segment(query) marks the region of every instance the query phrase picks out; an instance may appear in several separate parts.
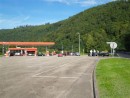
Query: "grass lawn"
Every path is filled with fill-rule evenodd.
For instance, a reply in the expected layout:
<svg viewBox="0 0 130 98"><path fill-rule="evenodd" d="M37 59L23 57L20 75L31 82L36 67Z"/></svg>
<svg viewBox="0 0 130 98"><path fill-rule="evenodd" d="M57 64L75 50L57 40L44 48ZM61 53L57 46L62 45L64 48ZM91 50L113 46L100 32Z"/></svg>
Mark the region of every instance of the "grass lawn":
<svg viewBox="0 0 130 98"><path fill-rule="evenodd" d="M99 94L100 98L130 98L130 59L118 58L112 58L108 59L102 59L98 64L96 68L96 74L97 84L99 92Z"/></svg>

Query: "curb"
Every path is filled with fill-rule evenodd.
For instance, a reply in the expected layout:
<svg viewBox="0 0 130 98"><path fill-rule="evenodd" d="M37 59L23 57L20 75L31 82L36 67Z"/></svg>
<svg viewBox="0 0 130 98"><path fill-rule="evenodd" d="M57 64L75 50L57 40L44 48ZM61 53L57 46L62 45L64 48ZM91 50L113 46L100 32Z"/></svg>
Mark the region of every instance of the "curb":
<svg viewBox="0 0 130 98"><path fill-rule="evenodd" d="M99 98L99 94L96 82L96 67L98 63L100 60L101 59L98 59L94 67L93 73L92 76L93 89L93 94L94 98Z"/></svg>

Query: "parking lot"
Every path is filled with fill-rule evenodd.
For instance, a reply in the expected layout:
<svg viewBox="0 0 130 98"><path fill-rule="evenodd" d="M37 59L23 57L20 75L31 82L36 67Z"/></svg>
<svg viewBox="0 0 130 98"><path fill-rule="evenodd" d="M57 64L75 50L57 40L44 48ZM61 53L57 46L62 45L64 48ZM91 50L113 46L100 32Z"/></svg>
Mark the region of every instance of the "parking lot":
<svg viewBox="0 0 130 98"><path fill-rule="evenodd" d="M34 56L22 57L17 56L13 57L0 57L0 98L93 98L92 79L92 75L93 69L96 63L99 58L98 57L78 56L72 56L60 57L54 56L46 57L48 56L40 57L32 57Z"/></svg>

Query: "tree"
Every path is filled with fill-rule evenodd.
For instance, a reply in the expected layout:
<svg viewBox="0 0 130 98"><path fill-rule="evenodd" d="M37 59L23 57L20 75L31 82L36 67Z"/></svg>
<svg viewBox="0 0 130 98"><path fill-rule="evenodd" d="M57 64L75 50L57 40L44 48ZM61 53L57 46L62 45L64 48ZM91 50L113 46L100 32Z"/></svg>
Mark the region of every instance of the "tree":
<svg viewBox="0 0 130 98"><path fill-rule="evenodd" d="M95 48L95 45L93 36L91 34L87 34L86 39L86 51L89 52L90 50Z"/></svg>

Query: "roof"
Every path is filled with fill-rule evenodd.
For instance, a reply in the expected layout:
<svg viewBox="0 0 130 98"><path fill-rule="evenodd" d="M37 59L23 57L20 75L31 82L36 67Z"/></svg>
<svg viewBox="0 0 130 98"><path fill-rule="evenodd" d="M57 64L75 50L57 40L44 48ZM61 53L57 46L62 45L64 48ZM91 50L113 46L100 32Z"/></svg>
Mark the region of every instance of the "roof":
<svg viewBox="0 0 130 98"><path fill-rule="evenodd" d="M0 45L9 45L22 46L44 46L55 45L55 42L0 42Z"/></svg>

